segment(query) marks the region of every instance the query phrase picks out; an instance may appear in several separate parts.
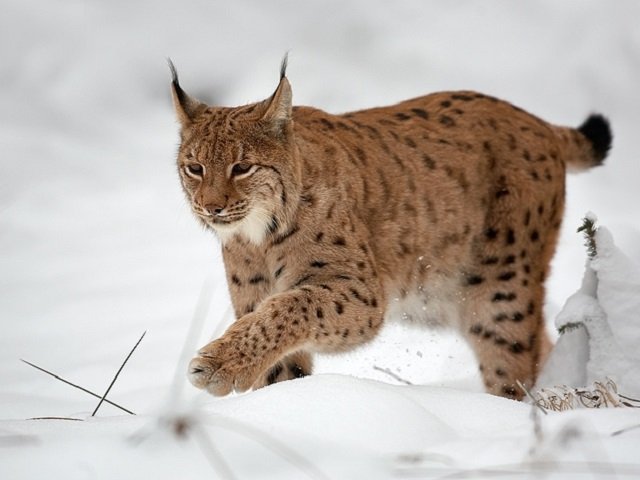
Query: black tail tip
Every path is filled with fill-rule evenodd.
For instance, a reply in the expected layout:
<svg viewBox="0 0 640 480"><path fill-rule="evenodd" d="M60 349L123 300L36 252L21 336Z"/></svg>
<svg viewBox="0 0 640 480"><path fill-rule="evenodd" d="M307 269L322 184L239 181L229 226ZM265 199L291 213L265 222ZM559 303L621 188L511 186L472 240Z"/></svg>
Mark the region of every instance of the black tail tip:
<svg viewBox="0 0 640 480"><path fill-rule="evenodd" d="M598 114L592 114L586 119L578 129L591 143L593 148L596 160L598 164L602 163L611 147L613 137L608 119L602 115Z"/></svg>

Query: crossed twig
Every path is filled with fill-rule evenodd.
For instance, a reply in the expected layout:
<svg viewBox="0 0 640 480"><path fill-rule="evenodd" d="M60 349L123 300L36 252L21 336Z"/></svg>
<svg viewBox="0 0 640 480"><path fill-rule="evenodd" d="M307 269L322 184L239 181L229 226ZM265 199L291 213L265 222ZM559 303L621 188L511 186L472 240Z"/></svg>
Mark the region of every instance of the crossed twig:
<svg viewBox="0 0 640 480"><path fill-rule="evenodd" d="M103 395L100 395L85 388L69 381L52 372L21 358L20 360L24 363L53 377L58 380L93 396L100 399L91 416L95 416L103 402L110 404L131 415L135 415L135 413L128 409L116 403L111 401L106 398L118 377L131 356L138 346L147 332L145 331L129 353L123 362ZM37 417L33 419L41 419L45 418L54 419L63 419L68 420L68 417ZM72 419L76 421L80 419Z"/></svg>

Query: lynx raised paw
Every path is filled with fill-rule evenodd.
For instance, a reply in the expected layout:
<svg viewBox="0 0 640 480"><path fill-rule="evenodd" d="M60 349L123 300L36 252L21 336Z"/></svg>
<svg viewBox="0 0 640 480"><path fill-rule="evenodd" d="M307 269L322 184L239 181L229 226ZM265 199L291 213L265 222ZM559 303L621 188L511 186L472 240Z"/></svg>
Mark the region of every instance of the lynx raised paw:
<svg viewBox="0 0 640 480"><path fill-rule="evenodd" d="M234 342L226 340L224 337L209 344L200 350L197 356L191 360L188 369L188 377L192 384L198 388L205 389L212 394L218 396L226 395L234 391L242 392L248 390L256 381L261 372L260 368L246 356Z"/></svg>

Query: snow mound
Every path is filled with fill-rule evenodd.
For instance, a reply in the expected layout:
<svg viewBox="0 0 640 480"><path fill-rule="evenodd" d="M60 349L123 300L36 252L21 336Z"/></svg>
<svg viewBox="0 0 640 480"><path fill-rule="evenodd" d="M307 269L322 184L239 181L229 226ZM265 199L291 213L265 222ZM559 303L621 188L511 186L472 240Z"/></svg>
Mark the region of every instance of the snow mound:
<svg viewBox="0 0 640 480"><path fill-rule="evenodd" d="M588 260L580 289L568 299L556 319L556 325L561 334L538 381L537 389L559 385L582 387L597 382L605 382L608 376L617 386L617 391L636 398L640 395L640 352L637 348L640 337L640 269L615 245L611 232L604 227L599 227L593 236L595 244L595 256ZM591 214L588 219L596 218Z"/></svg>
<svg viewBox="0 0 640 480"><path fill-rule="evenodd" d="M251 393L219 399L201 395L199 406L183 404L175 411L156 416L84 417L84 421L56 420L12 420L0 422L0 478L17 480L33 478L34 461L39 472L55 472L57 479L132 479L147 478L170 479L232 478L245 479L354 479L429 478L451 475L457 479L545 473L546 478L563 478L564 471L589 472L595 467L616 471L615 463L631 459L634 442L640 441L638 429L611 438L611 434L633 425L631 410L575 411L541 417L536 436L530 405L493 396L444 388L389 385L381 382L338 375L318 375L276 384Z"/></svg>

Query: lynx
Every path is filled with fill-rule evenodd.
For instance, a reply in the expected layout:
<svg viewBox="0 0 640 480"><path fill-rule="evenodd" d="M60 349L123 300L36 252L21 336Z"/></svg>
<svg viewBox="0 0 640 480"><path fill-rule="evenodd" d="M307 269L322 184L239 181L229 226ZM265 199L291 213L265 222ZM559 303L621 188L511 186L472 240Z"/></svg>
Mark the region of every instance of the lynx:
<svg viewBox="0 0 640 480"><path fill-rule="evenodd" d="M189 365L189 381L215 395L225 395L311 374L313 352L344 352L374 339L385 319L401 315L428 324L446 325L457 329L473 348L487 392L510 398L522 398L517 381L531 387L551 346L543 317L544 285L562 221L566 169L583 170L602 164L613 140L607 119L592 114L578 129L554 126L500 99L470 91L435 93L391 106L333 115L312 107L292 107L292 92L284 58L276 91L265 101L233 108L208 106L184 93L172 63L172 98L182 132L177 162L182 186L196 218L219 237L232 302L237 319L220 338L203 347Z"/></svg>

